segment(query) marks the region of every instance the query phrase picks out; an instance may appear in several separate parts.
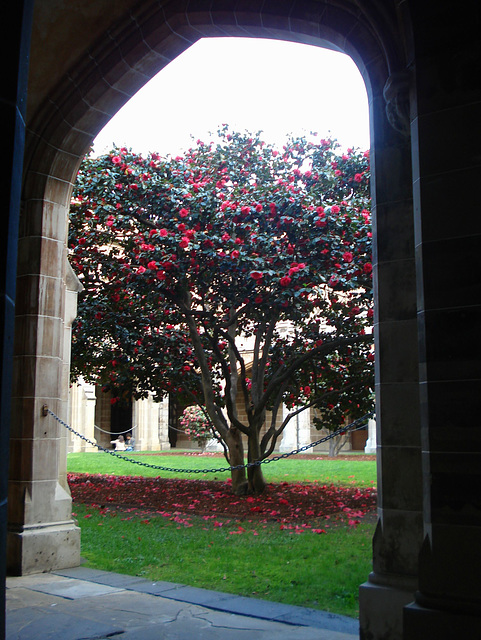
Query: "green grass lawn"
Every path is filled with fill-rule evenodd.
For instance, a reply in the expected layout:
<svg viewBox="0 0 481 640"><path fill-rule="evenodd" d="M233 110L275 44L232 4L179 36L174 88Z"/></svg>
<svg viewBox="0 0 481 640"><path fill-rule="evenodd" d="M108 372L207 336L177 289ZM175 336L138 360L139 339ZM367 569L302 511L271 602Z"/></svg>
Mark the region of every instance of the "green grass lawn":
<svg viewBox="0 0 481 640"><path fill-rule="evenodd" d="M358 617L358 586L367 579L371 569L371 540L375 529L372 516L355 527L332 520L310 522L312 528L324 529L326 533L315 533L312 529L298 534L294 528L284 527L277 522L250 522L225 519L216 525L199 516L190 516L187 525L174 516L168 518L146 512L112 510L74 503L74 511L82 532L82 556L89 567L144 577L153 581L162 580L279 602L315 608L353 617ZM272 483L291 482L335 483L347 486L374 486L376 479L376 462L372 461L326 459L307 459L288 458L263 466L267 481ZM68 471L78 473L157 476L186 479L228 479L229 473L171 473L139 466L103 453L77 453L68 455ZM152 464L179 469L212 469L226 466L223 458L171 455L159 456L134 453L126 455Z"/></svg>
<svg viewBox="0 0 481 640"><path fill-rule="evenodd" d="M76 473L94 473L118 475L141 475L149 477L156 477L213 480L227 480L230 476L229 472L200 473L199 470L225 468L227 464L224 458L194 455L190 456L174 455L153 455L133 453L121 454L125 457L134 459L141 462L168 468L197 470L195 473L169 472L138 465L102 452L96 453L69 453L67 459L68 471ZM314 455L309 460L296 458L295 456L263 465L264 476L268 482L305 482L338 483L343 485L374 486L376 481L376 464L374 460L364 461L356 460L355 454L348 459L331 459Z"/></svg>
<svg viewBox="0 0 481 640"><path fill-rule="evenodd" d="M214 527L199 517L191 519L188 528L166 518L100 510L81 504L75 504L75 511L82 533L82 555L89 567L138 576L154 581L168 581L230 593L324 610L353 617L358 617L358 586L367 579L371 569L371 542L374 526L371 522L352 527L330 525L325 534L317 534L311 531L298 534L275 523L227 522L221 527Z"/></svg>

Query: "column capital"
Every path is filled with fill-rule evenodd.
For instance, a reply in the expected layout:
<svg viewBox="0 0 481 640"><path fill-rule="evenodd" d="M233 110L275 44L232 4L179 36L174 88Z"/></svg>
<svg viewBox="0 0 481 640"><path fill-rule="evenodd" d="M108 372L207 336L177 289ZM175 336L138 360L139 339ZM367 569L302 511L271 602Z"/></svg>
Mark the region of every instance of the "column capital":
<svg viewBox="0 0 481 640"><path fill-rule="evenodd" d="M391 126L404 137L409 137L410 133L410 106L409 93L410 75L408 71L394 72L388 77L383 90L383 94L386 105L386 116Z"/></svg>

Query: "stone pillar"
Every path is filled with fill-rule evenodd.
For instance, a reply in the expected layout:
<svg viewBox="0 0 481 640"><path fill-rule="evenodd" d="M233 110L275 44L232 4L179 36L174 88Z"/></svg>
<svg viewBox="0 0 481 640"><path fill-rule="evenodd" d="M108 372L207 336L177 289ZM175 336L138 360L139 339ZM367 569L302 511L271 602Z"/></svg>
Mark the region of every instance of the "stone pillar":
<svg viewBox="0 0 481 640"><path fill-rule="evenodd" d="M405 608L405 638L411 640L430 638L445 640L458 636L465 640L481 639L481 363L480 333L481 321L481 229L478 198L471 188L479 180L481 133L479 126L479 51L474 55L473 44L479 41L479 5L469 4L463 10L468 18L449 21L441 5L434 2L412 3L415 26L417 115L414 122L415 140L414 166L416 225L416 254L419 286L420 383L421 391L425 537L419 559L419 586L415 604Z"/></svg>
<svg viewBox="0 0 481 640"><path fill-rule="evenodd" d="M167 450L172 449L169 440L169 399L166 395L159 404L159 430L160 446L161 450Z"/></svg>
<svg viewBox="0 0 481 640"><path fill-rule="evenodd" d="M80 564L80 530L72 518L70 493L66 480L66 430L50 415L44 416L42 408L45 404L63 420L67 421L66 365L68 356L65 352L65 298L67 274L66 239L65 181L49 178L46 182L46 201L34 200L27 203L21 219L17 287L18 292L14 360L10 470L8 510L7 569L11 574L20 575L74 566Z"/></svg>
<svg viewBox="0 0 481 640"><path fill-rule="evenodd" d="M70 405L69 416L69 423L72 428L86 437L92 442L97 442L98 431L95 427L96 398L95 385L87 383L83 380L79 380L72 385L69 396ZM69 432L68 441L68 452L74 452L97 451L96 447L87 443L82 439Z"/></svg>
<svg viewBox="0 0 481 640"><path fill-rule="evenodd" d="M373 569L368 581L360 587L360 636L362 640L401 640L403 636L403 607L413 601L417 585L418 555L423 536L422 519L422 489L417 321L416 314L416 279L414 241L414 222L412 196L411 147L409 133L409 102L406 75L389 78L384 96L373 97L371 104L371 120L374 132L371 159L375 190L373 197L373 254L375 309L374 330L376 357L376 411L378 466L379 518L373 542Z"/></svg>
<svg viewBox="0 0 481 640"><path fill-rule="evenodd" d="M375 454L377 451L377 444L376 421L373 419L368 419L368 438L364 449L364 453L369 454Z"/></svg>
<svg viewBox="0 0 481 640"><path fill-rule="evenodd" d="M306 445L311 442L311 428L310 411L306 410L298 414L289 421L282 434L282 439L279 448L279 452L288 452ZM289 413L289 409L283 404L283 420Z"/></svg>
<svg viewBox="0 0 481 640"><path fill-rule="evenodd" d="M74 428L76 428L70 419L72 415L71 406L72 396L70 384L71 345L72 335L72 324L76 317L77 313L77 303L78 295L83 289L82 285L71 267L67 262L66 273L66 286L65 301L64 324L64 350L62 378L62 396L68 404L65 412L68 417L67 423ZM62 449L60 456L63 463L63 474L66 474L66 452L71 451L73 446L80 450L84 450L81 444L85 445L85 441L81 440L72 434L69 430L65 429L64 434L64 443L65 455ZM83 433L91 439L93 428L90 434Z"/></svg>
<svg viewBox="0 0 481 640"><path fill-rule="evenodd" d="M133 406L133 436L135 439L135 450L149 450L154 451L170 449L170 445L168 439L168 400L164 399L161 403L154 401L153 395L149 394L147 398L134 401Z"/></svg>

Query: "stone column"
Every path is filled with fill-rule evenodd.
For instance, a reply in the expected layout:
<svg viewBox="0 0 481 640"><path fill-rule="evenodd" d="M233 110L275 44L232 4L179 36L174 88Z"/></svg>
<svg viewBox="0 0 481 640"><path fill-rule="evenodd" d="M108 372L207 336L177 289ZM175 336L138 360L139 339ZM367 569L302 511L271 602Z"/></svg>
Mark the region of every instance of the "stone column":
<svg viewBox="0 0 481 640"><path fill-rule="evenodd" d="M135 439L135 446L136 450L150 450L154 451L170 449L170 445L168 439L168 400L164 399L161 403L154 401L153 397L150 393L147 398L134 401L133 406L133 436Z"/></svg>
<svg viewBox="0 0 481 640"><path fill-rule="evenodd" d="M279 452L288 452L308 444L311 442L311 428L310 411L306 410L298 414L290 420L282 434L282 439L279 448ZM289 413L289 409L283 404L283 420Z"/></svg>
<svg viewBox="0 0 481 640"><path fill-rule="evenodd" d="M364 449L364 453L369 454L375 454L377 451L377 443L376 422L374 419L368 419L368 438Z"/></svg>
<svg viewBox="0 0 481 640"><path fill-rule="evenodd" d="M68 262L67 262L66 273L66 286L65 301L64 324L64 350L62 378L62 396L67 403L67 408L65 412L68 417L67 423L78 431L78 425L73 425L71 420L72 412L71 408L72 396L70 384L71 345L72 335L72 324L76 317L77 313L77 303L78 295L83 289L82 285ZM63 474L66 474L66 452L73 450L74 446L78 450L85 450L85 441L75 436L69 431L66 428L64 434L65 440L64 444L65 452L61 451L60 456L63 463ZM81 432L92 440L93 432L93 424L92 429L88 429L89 433ZM93 451L93 446L89 448Z"/></svg>
<svg viewBox="0 0 481 640"><path fill-rule="evenodd" d="M479 51L473 56L473 44L479 41L479 5L475 20L473 2L463 9L466 19L448 21L441 5L431 2L413 6L415 21L417 114L414 122L415 140L414 167L416 222L416 254L419 286L420 383L421 391L425 537L419 560L419 586L415 604L405 610L405 638L411 640L430 638L474 640L481 638L481 343L480 339L481 317L481 228L477 192L471 186L479 184L481 132L479 126Z"/></svg>
<svg viewBox="0 0 481 640"><path fill-rule="evenodd" d="M165 396L159 404L159 430L160 444L161 450L170 450L171 446L169 440L169 397Z"/></svg>
<svg viewBox="0 0 481 640"><path fill-rule="evenodd" d="M373 196L373 258L375 307L374 330L376 357L376 411L378 464L379 518L373 542L373 569L368 581L360 587L360 636L362 640L401 640L403 636L403 607L413 600L417 585L418 555L422 540L422 489L417 321L416 314L416 282L409 117L408 77L401 75L390 78L386 85L385 94L371 100L371 117L375 136L371 160L375 192Z"/></svg>
<svg viewBox="0 0 481 640"><path fill-rule="evenodd" d="M69 411L69 423L72 428L86 437L92 442L97 442L98 431L95 427L96 396L95 385L87 383L83 380L79 380L73 384L70 390L69 399L70 406ZM68 452L74 452L97 451L96 447L89 444L82 439L69 432L68 441Z"/></svg>
<svg viewBox="0 0 481 640"><path fill-rule="evenodd" d="M67 273L66 238L65 180L50 178L46 182L46 202L33 200L26 204L21 221L17 286L18 296L15 341L10 470L8 510L7 568L10 573L19 575L79 565L80 559L80 531L71 516L71 499L65 472L66 439L65 430L51 415L44 416L42 408L45 404L63 420L67 422L67 398L65 386L65 297Z"/></svg>

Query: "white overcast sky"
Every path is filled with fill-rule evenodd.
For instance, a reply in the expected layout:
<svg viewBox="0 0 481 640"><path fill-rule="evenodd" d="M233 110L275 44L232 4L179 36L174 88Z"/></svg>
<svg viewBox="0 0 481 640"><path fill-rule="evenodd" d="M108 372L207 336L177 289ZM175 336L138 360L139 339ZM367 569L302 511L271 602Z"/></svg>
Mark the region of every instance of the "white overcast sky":
<svg viewBox="0 0 481 640"><path fill-rule="evenodd" d="M214 38L200 40L167 66L135 95L102 130L94 141L94 153L99 154L110 150L113 144L130 147L136 152L146 154L150 151L175 155L192 145L191 135L196 139L208 140L210 131L215 132L220 124L226 123L236 130L253 132L262 129L264 139L281 147L287 133L306 134L313 130L322 137L333 136L345 147L369 148L369 129L367 96L364 83L354 62L344 54L312 46L280 41L243 38Z"/></svg>

